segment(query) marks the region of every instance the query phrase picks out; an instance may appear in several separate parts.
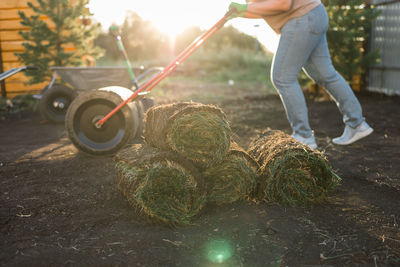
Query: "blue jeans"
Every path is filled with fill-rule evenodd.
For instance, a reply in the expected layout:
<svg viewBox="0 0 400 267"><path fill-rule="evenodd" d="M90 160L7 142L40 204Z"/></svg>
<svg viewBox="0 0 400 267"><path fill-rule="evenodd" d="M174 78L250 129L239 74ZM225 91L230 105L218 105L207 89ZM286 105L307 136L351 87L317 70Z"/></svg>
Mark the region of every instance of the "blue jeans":
<svg viewBox="0 0 400 267"><path fill-rule="evenodd" d="M286 111L287 116L294 133L298 134L304 137L310 137L312 133L308 118L308 111L303 93L297 79L302 68L310 78L320 85L324 87L333 98L343 116L344 123L354 128L363 122L362 110L358 100L350 87L340 74L333 67L330 56L326 37L326 33L328 26L328 17L324 6L322 4L312 10L302 17L293 19L287 22L282 29L278 48L273 60L271 74L271 79L280 96Z"/></svg>

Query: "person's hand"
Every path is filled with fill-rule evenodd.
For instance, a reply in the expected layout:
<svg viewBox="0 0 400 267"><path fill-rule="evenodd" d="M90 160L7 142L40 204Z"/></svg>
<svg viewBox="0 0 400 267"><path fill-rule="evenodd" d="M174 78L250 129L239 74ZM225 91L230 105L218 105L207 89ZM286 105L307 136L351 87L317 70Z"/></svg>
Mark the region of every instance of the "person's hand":
<svg viewBox="0 0 400 267"><path fill-rule="evenodd" d="M230 19L238 17L243 17L247 11L248 5L246 4L240 4L235 2L231 2L229 6L229 10L230 10L234 9L234 13L229 16L228 19Z"/></svg>
<svg viewBox="0 0 400 267"><path fill-rule="evenodd" d="M231 2L229 6L229 9L235 9L235 13L237 13L241 16L243 16L245 12L246 12L248 8L248 4L240 4L235 2Z"/></svg>

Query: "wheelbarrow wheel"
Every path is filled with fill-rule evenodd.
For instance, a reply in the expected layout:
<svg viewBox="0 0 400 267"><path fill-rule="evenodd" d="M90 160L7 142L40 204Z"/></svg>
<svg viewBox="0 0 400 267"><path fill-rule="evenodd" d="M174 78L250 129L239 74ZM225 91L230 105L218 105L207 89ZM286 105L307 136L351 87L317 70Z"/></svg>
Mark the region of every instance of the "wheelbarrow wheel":
<svg viewBox="0 0 400 267"><path fill-rule="evenodd" d="M76 96L76 92L71 88L67 86L60 84L55 84L50 88L46 87L43 91L43 93L39 103L39 110L43 117L47 120L54 123L63 123L65 120L65 116L68 108L71 103Z"/></svg>
<svg viewBox="0 0 400 267"><path fill-rule="evenodd" d="M101 127L96 127L96 122L101 119L122 102L121 96L115 92L103 90L94 90L78 95L71 104L67 112L65 125L67 133L71 141L79 150L89 154L97 156L104 155L111 155L115 153L120 149L128 142L137 126L134 127L135 121L133 113L138 112L131 109L132 106L126 105L105 122Z"/></svg>

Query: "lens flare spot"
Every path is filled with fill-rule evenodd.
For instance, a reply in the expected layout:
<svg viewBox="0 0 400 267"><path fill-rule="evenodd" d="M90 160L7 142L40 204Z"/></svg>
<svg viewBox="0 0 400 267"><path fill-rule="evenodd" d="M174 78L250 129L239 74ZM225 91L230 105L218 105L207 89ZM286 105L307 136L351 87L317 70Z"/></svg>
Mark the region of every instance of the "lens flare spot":
<svg viewBox="0 0 400 267"><path fill-rule="evenodd" d="M207 259L214 263L223 263L232 257L233 252L231 244L228 241L224 240L211 240L206 246L206 250L205 252Z"/></svg>

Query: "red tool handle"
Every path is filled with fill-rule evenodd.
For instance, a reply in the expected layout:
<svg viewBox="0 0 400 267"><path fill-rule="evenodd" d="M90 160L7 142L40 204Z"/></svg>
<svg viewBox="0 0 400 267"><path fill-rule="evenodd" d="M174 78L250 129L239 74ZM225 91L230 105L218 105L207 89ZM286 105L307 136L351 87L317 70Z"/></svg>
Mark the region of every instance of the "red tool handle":
<svg viewBox="0 0 400 267"><path fill-rule="evenodd" d="M124 106L128 103L133 100L142 92L147 92L154 88L154 87L176 69L178 65L182 63L185 59L195 52L198 48L220 28L227 22L229 16L235 12L235 9L230 9L215 25L205 32L194 41L182 52L166 67L158 74L135 91L134 91L132 95L107 114L105 117L96 122L96 127L100 128L106 121L116 113Z"/></svg>

